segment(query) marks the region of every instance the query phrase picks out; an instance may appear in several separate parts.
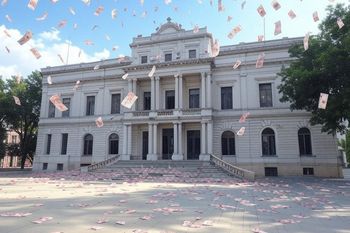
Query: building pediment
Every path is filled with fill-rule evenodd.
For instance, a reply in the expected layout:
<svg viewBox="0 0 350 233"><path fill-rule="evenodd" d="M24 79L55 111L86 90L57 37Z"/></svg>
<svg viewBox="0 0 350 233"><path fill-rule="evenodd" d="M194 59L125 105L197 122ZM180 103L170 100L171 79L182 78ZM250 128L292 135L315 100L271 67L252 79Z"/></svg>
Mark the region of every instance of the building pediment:
<svg viewBox="0 0 350 233"><path fill-rule="evenodd" d="M159 35L165 34L176 33L182 31L186 31L183 29L181 29L181 25L180 25L176 23L171 22L171 20L168 16L167 21L168 22L160 26L160 28L158 28L156 33L154 34Z"/></svg>

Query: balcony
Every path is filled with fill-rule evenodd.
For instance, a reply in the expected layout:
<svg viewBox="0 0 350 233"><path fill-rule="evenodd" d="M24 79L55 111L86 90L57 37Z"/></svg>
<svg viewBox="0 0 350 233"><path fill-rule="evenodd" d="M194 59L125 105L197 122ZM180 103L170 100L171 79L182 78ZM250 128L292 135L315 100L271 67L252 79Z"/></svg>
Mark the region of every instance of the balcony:
<svg viewBox="0 0 350 233"><path fill-rule="evenodd" d="M132 111L133 117L148 117L150 112L151 111L134 111L133 113Z"/></svg>
<svg viewBox="0 0 350 233"><path fill-rule="evenodd" d="M201 115L201 109L199 108L194 108L190 109L183 109L182 111L182 115L186 116L190 116L194 115L198 116L196 115Z"/></svg>
<svg viewBox="0 0 350 233"><path fill-rule="evenodd" d="M161 110L157 111L157 116L173 116L174 115L173 110L169 109L171 110Z"/></svg>

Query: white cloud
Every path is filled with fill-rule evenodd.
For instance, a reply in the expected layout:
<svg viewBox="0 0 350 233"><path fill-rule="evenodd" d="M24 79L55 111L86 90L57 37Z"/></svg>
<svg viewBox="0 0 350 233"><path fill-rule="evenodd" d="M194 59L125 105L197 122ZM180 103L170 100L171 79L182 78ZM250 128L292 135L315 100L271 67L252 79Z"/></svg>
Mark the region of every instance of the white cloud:
<svg viewBox="0 0 350 233"><path fill-rule="evenodd" d="M82 49L68 41L63 41L59 36L59 32L54 30L50 32L44 32L39 34L38 38L33 38L22 46L18 44L17 40L19 40L25 32L21 32L16 29L7 29L4 25L0 25L0 39L1 43L0 54L0 76L7 78L11 77L12 75L21 74L25 76L29 75L32 71L49 66L58 66L63 64L57 55L60 54L66 64L67 56L68 58L68 64L73 64L85 62L99 61L100 60L109 58L110 53L106 48L99 52L96 52L92 55L88 54ZM36 59L30 51L31 48L37 48L42 56L40 59ZM3 30L7 30L11 37L6 36ZM9 47L10 53L6 51L5 46ZM69 50L69 56L67 55Z"/></svg>
<svg viewBox="0 0 350 233"><path fill-rule="evenodd" d="M52 31L45 31L39 34L39 37L45 40L52 41L61 41L61 38L59 36L60 31L59 31L56 29L52 29Z"/></svg>

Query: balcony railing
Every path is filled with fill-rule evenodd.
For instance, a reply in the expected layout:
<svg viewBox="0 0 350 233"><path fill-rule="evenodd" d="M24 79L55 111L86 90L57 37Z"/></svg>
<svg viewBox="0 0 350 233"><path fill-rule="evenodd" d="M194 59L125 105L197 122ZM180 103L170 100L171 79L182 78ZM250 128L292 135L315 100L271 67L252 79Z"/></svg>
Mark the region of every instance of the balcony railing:
<svg viewBox="0 0 350 233"><path fill-rule="evenodd" d="M157 112L157 116L172 116L173 114L173 110L161 110Z"/></svg>
<svg viewBox="0 0 350 233"><path fill-rule="evenodd" d="M193 109L186 109L182 110L182 114L185 115L201 115L201 109L197 108Z"/></svg>
<svg viewBox="0 0 350 233"><path fill-rule="evenodd" d="M134 113L133 111L133 116L136 117L148 117L149 115L149 111L135 111Z"/></svg>
<svg viewBox="0 0 350 233"><path fill-rule="evenodd" d="M210 155L210 162L224 170L232 175L240 178L249 180L253 181L255 178L255 173L251 171L241 168L235 166L231 164L226 162L214 155Z"/></svg>

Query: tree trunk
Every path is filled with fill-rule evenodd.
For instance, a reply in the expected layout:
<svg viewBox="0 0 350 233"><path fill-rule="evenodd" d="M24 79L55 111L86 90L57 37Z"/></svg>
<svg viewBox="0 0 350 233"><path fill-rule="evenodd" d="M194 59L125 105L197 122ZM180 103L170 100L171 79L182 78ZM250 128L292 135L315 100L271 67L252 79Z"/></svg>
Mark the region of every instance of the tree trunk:
<svg viewBox="0 0 350 233"><path fill-rule="evenodd" d="M21 158L21 168L23 171L25 163L26 159L26 155L22 155Z"/></svg>
<svg viewBox="0 0 350 233"><path fill-rule="evenodd" d="M13 167L13 156L10 156L10 162L9 167Z"/></svg>

